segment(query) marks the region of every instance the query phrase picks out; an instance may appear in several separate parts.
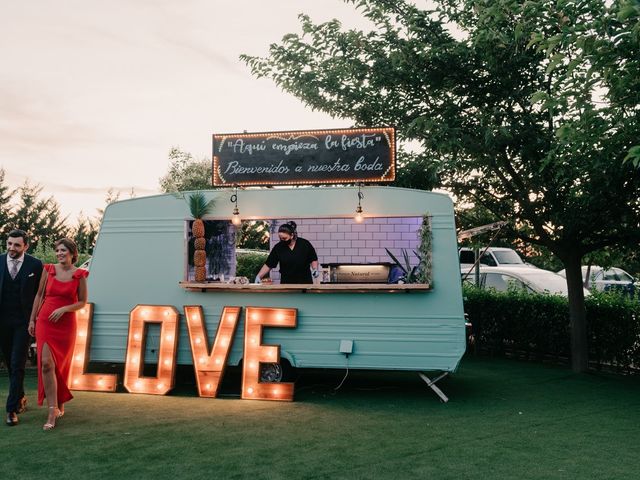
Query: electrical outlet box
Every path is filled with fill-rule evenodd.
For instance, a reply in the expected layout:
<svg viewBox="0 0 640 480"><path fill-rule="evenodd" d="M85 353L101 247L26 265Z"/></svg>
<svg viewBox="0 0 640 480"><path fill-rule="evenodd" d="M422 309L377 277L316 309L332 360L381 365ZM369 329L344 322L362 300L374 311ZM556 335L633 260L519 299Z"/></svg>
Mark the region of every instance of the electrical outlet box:
<svg viewBox="0 0 640 480"><path fill-rule="evenodd" d="M353 353L353 343L355 343L351 340L341 340L340 343L339 352L347 355Z"/></svg>

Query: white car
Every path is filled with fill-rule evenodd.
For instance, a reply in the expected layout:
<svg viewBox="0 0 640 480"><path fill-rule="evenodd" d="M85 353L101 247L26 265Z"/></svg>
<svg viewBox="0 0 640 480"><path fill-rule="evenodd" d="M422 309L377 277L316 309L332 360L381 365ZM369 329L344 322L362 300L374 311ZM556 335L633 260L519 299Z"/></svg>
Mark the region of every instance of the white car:
<svg viewBox="0 0 640 480"><path fill-rule="evenodd" d="M565 296L568 296L568 290L565 278L553 272L541 269L524 266L500 267L489 267L481 266L480 271L479 286L483 288L492 288L500 292L505 292L511 289L522 289L531 293L546 293ZM475 283L475 271L471 271L468 276L465 277L469 269L461 269L462 278L471 283ZM585 296L590 294L585 289Z"/></svg>
<svg viewBox="0 0 640 480"><path fill-rule="evenodd" d="M481 255L479 265L494 267L522 267L535 268L525 263L515 250L510 248L498 247L490 247L485 250L485 247L478 248ZM475 254L473 249L464 247L459 249L459 256L461 268L465 268L469 269L475 264Z"/></svg>
<svg viewBox="0 0 640 480"><path fill-rule="evenodd" d="M582 266L582 277L588 289L594 288L599 291L606 291L614 289L618 289L626 293L632 293L640 286L630 274L619 268L614 267L607 269L597 266L591 266L589 272L589 278L587 279L588 266ZM564 269L557 273L563 277L566 277L566 273Z"/></svg>

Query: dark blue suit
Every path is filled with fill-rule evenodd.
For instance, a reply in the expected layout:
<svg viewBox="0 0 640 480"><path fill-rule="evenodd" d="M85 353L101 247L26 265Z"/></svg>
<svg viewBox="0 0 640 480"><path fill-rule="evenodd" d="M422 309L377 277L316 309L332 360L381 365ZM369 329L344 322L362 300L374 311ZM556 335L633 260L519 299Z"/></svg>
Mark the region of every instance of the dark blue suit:
<svg viewBox="0 0 640 480"><path fill-rule="evenodd" d="M6 412L15 412L21 399L24 395L24 376L29 342L28 325L33 304L38 288L43 269L42 262L34 257L25 254L23 263L15 280L10 277L7 265L7 254L2 254L0 258L0 345L9 373L10 381L9 394L6 406Z"/></svg>

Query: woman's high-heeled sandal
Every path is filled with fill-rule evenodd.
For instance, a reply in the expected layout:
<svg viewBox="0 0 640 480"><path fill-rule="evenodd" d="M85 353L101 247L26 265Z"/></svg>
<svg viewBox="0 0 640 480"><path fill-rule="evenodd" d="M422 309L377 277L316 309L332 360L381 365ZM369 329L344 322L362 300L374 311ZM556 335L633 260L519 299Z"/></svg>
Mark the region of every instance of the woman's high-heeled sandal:
<svg viewBox="0 0 640 480"><path fill-rule="evenodd" d="M53 423L48 422L43 425L43 431L48 431L54 429L56 425ZM48 409L57 409L57 407L48 407ZM60 412L59 411L55 418L59 418L59 416L58 416Z"/></svg>

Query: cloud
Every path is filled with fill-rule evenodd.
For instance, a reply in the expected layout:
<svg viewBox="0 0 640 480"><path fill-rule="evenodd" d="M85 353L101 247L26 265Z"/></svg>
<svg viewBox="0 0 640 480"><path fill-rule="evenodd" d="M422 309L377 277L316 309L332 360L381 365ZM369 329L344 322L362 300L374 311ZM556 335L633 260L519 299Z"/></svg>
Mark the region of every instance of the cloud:
<svg viewBox="0 0 640 480"><path fill-rule="evenodd" d="M14 154L56 149L67 149L117 144L121 146L148 147L149 143L144 138L120 135L98 128L90 123L68 118L65 107L60 100L42 91L38 91L37 95L30 94L28 90L0 84L0 151L5 157Z"/></svg>
<svg viewBox="0 0 640 480"><path fill-rule="evenodd" d="M41 179L28 176L14 172L9 169L0 166L0 169L4 168L5 172L5 181L11 188L15 188L27 182L43 186L49 194L63 193L70 194L106 194L109 189L119 192L129 193L133 189L135 194L139 196L158 194L160 189L154 189L138 185L112 185L90 186L79 186L57 182L43 181Z"/></svg>

